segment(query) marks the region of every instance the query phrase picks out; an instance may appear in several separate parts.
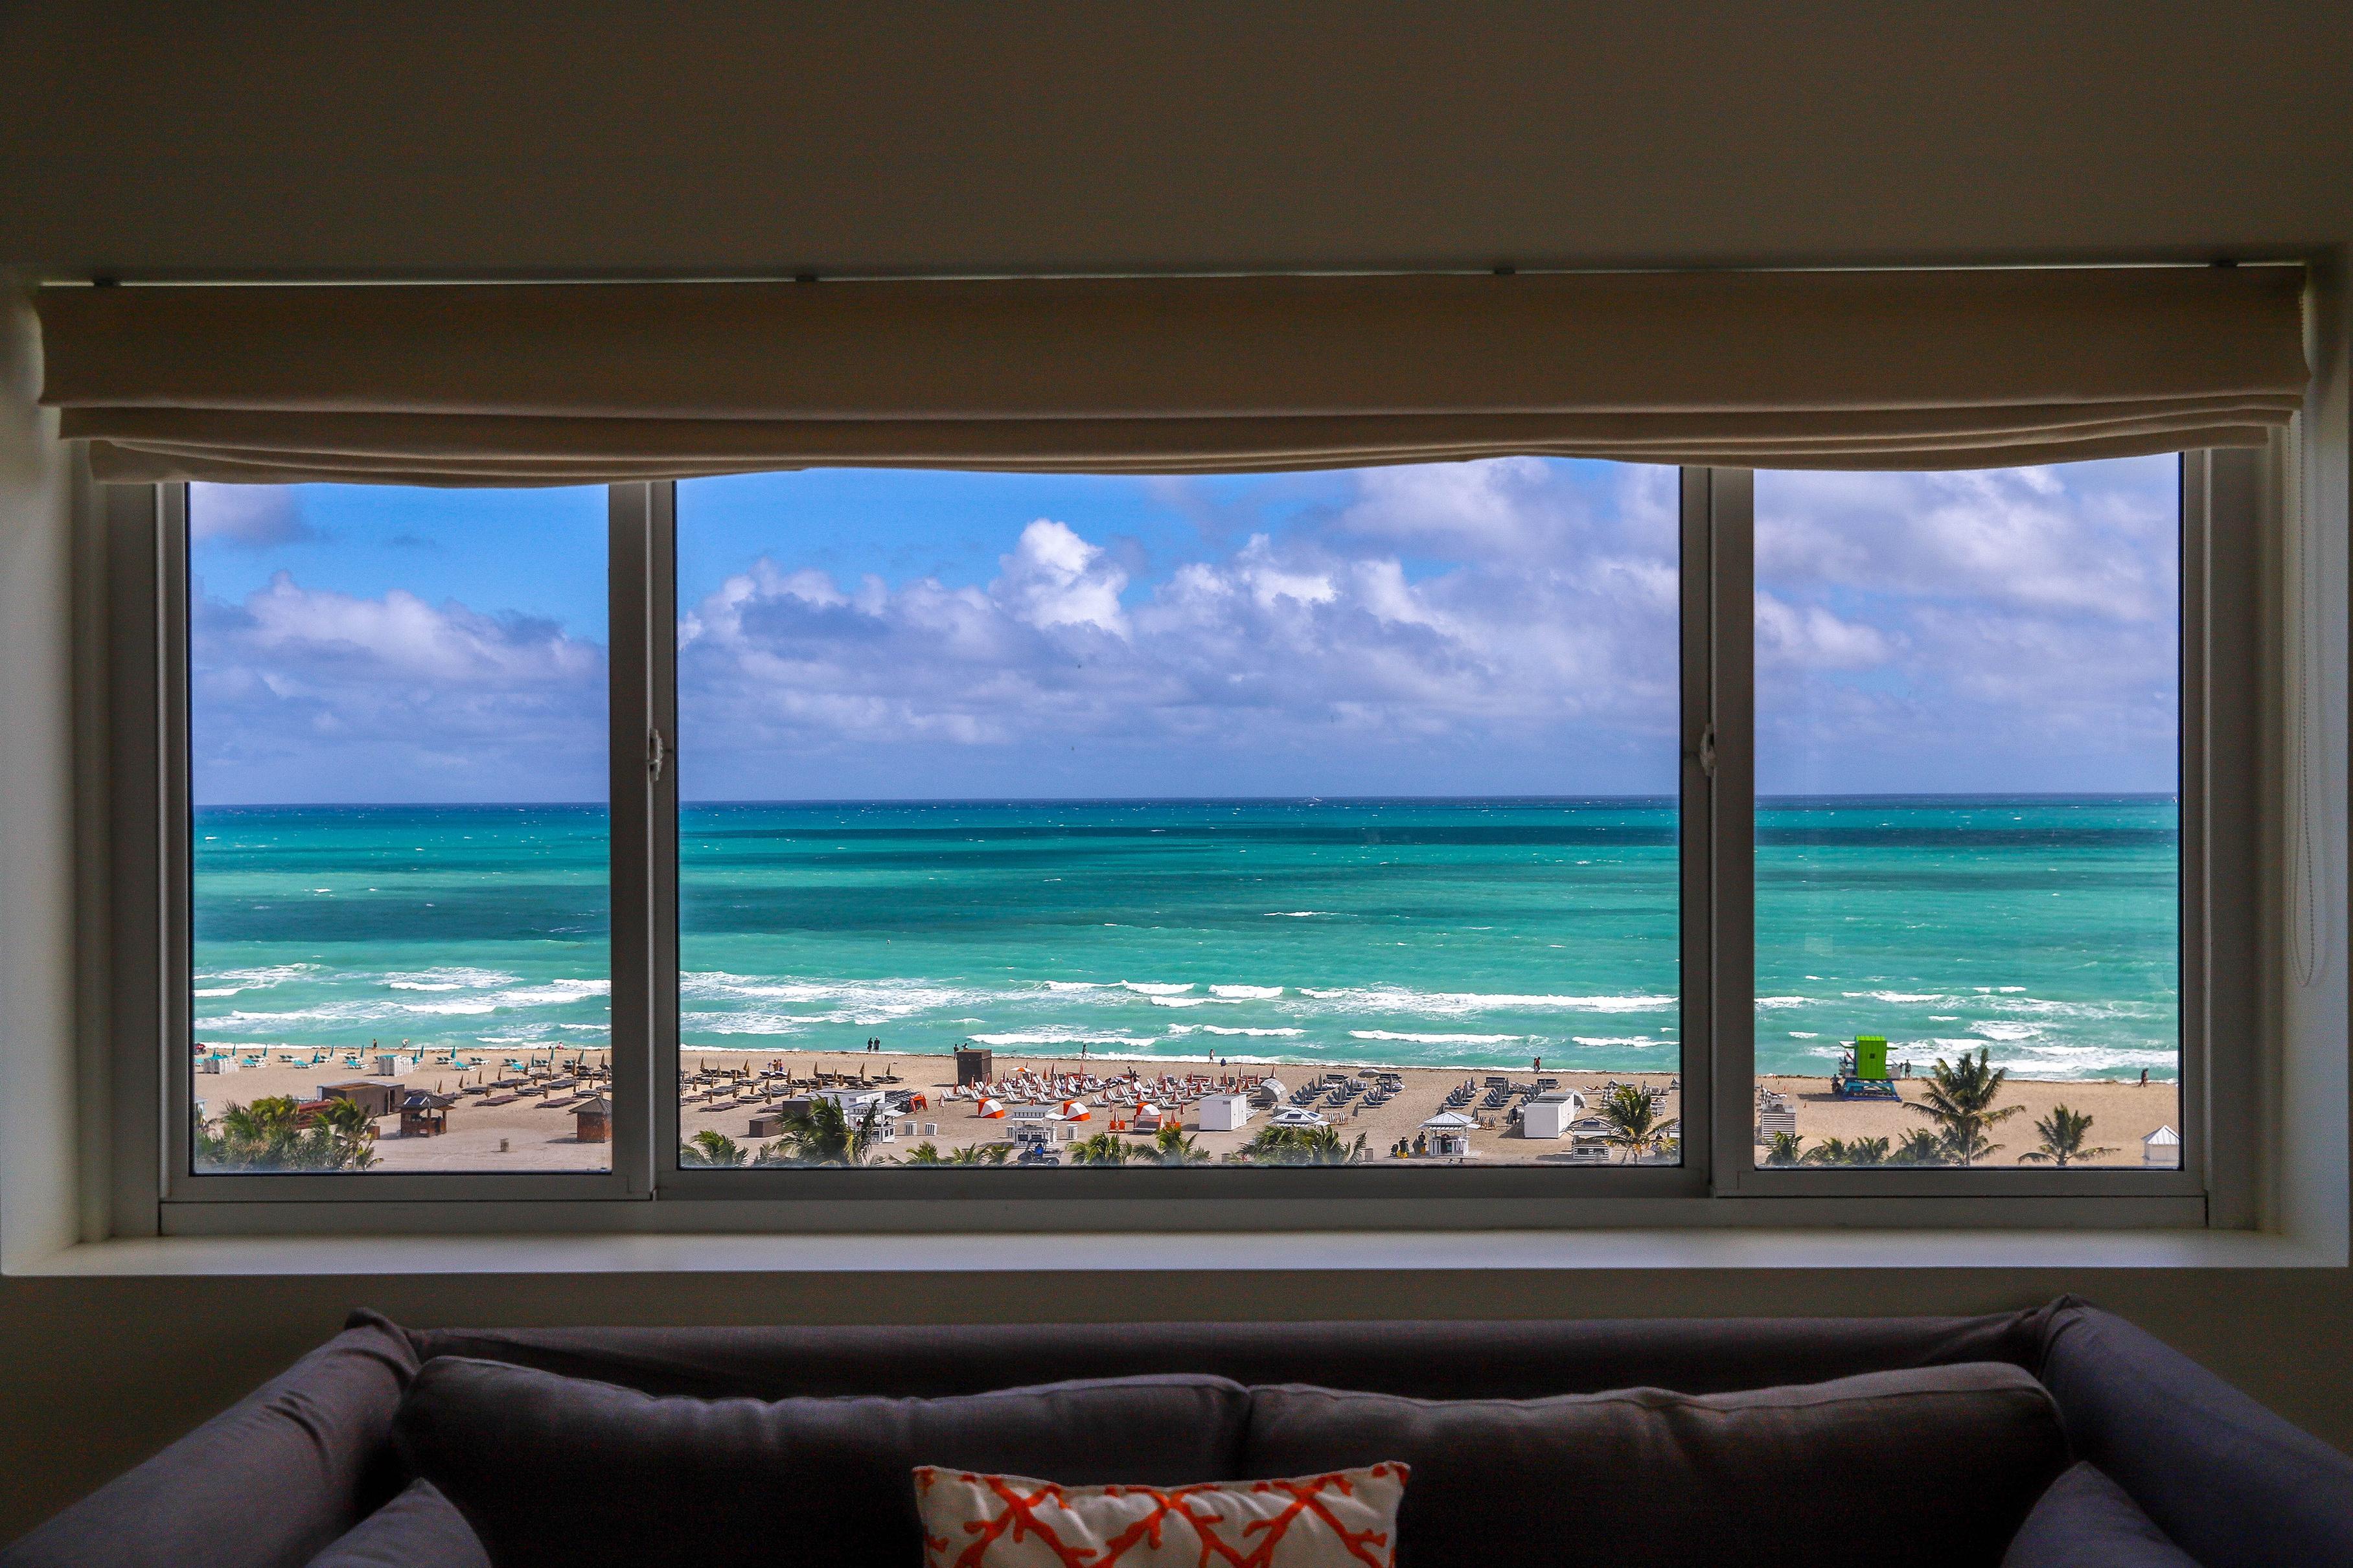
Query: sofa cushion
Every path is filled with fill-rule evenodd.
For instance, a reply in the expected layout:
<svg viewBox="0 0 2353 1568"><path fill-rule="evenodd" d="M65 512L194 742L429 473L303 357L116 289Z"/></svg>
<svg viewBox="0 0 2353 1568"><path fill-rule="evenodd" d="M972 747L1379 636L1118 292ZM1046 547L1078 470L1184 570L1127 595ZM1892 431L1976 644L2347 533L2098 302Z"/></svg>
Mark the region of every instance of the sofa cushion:
<svg viewBox="0 0 2353 1568"><path fill-rule="evenodd" d="M774 1402L656 1395L496 1363L437 1358L419 1373L395 1422L396 1439L414 1471L442 1488L477 1531L499 1568L544 1563L568 1568L804 1560L845 1568L906 1568L923 1552L911 1474L919 1463L1019 1474L1068 1483L1179 1483L1233 1476L1250 1394L1222 1378L1176 1375L1071 1383L935 1399L807 1398Z"/></svg>
<svg viewBox="0 0 2353 1568"><path fill-rule="evenodd" d="M1406 1466L1386 1464L1314 1476L1153 1487L1132 1484L1071 1488L1035 1479L918 1466L913 1477L924 1531L924 1568L1056 1568L1060 1565L1116 1564L1118 1568L1200 1568L1214 1562L1263 1568L1389 1568L1395 1560L1397 1511L1409 1479Z"/></svg>
<svg viewBox="0 0 2353 1568"><path fill-rule="evenodd" d="M428 1481L419 1479L388 1504L375 1511L311 1560L307 1568L491 1568L481 1542L445 1496Z"/></svg>
<svg viewBox="0 0 2353 1568"><path fill-rule="evenodd" d="M2037 1501L2003 1559L2003 1568L2198 1568L2196 1562L2168 1539L2120 1486L2087 1461L2066 1470Z"/></svg>
<svg viewBox="0 0 2353 1568"><path fill-rule="evenodd" d="M1404 1568L1483 1568L1497 1563L1546 1563L1575 1554L1624 1568L1764 1561L1801 1562L1813 1568L1904 1562L1910 1568L1995 1568L2016 1528L2068 1458L2054 1402L2034 1379L2010 1364L1969 1363L1950 1367L1873 1373L1825 1383L1697 1396L1649 1388L1535 1399L1440 1402L1297 1385L1255 1389L1242 1463L1250 1475L1296 1475L1400 1459L1413 1473L1398 1522Z"/></svg>

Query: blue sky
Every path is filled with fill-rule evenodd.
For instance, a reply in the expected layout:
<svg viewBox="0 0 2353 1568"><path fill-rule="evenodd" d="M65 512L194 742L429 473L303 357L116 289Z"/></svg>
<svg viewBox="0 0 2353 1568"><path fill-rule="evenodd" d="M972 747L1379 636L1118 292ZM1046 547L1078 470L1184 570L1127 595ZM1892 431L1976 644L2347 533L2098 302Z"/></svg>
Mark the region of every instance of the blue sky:
<svg viewBox="0 0 2353 1568"><path fill-rule="evenodd" d="M688 482L680 493L681 782L691 798L1668 792L1675 780L1675 535L1672 471L1537 458L1335 473L1179 479L818 471ZM2171 789L2173 777L2174 463L2168 458L1972 475L1759 475L1759 781L1765 791ZM605 758L604 491L195 487L192 499L194 749L198 802L600 799Z"/></svg>

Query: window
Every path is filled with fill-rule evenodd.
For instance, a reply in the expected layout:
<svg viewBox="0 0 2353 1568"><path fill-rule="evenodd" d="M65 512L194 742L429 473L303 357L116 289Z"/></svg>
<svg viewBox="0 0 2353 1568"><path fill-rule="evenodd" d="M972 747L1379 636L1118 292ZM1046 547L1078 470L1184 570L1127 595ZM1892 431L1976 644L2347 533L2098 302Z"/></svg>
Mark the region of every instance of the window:
<svg viewBox="0 0 2353 1568"><path fill-rule="evenodd" d="M164 1207L203 1226L257 1198L657 1199L786 1226L1018 1224L1018 1203L1134 1198L1121 1224L1171 1224L1264 1197L1433 1202L1451 1224L1649 1199L1694 1223L1788 1223L1798 1211L1725 1199L1982 1199L2007 1220L2149 1223L2197 1223L2208 1200L2208 1023L2248 1013L2212 952L2200 836L2247 832L2246 748L2207 750L2209 661L2250 657L2209 604L2252 604L2245 519L2209 530L2210 458L2195 455L1996 473L1816 475L1533 459L1177 479L843 469L545 491L164 486L148 525L164 530L164 800L154 818L187 923L162 909L167 1017Z"/></svg>
<svg viewBox="0 0 2353 1568"><path fill-rule="evenodd" d="M605 493L601 489L470 493L332 486L198 487L187 498L192 1081L190 1164L196 1173L607 1171L611 1030L607 758Z"/></svg>
<svg viewBox="0 0 2353 1568"><path fill-rule="evenodd" d="M1756 1035L1760 1158L1774 1165L2046 1168L2178 1167L2180 1157L2180 534L2177 463L2153 458L2017 471L1918 475L1760 473L1756 479L1757 838Z"/></svg>
<svg viewBox="0 0 2353 1568"><path fill-rule="evenodd" d="M1678 519L1672 470L1525 459L1440 467L1190 480L847 471L691 481L679 487L680 1161L688 1167L765 1165L1600 1165L1680 1163Z"/></svg>

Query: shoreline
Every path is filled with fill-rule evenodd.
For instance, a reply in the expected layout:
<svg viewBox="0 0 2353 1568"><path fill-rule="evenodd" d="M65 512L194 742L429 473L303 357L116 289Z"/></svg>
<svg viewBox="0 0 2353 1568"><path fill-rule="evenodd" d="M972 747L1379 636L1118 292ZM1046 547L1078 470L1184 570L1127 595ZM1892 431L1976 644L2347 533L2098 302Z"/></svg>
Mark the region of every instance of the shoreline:
<svg viewBox="0 0 2353 1568"><path fill-rule="evenodd" d="M1346 1142L1364 1134L1367 1160L1378 1164L1584 1165L1592 1158L1571 1159L1575 1140L1524 1137L1514 1129L1508 1110L1487 1110L1484 1086L1494 1078L1525 1090L1539 1077L1587 1096L1588 1108L1611 1083L1661 1091L1661 1120L1681 1115L1677 1073L1456 1066L1440 1068L1361 1063L1230 1062L996 1052L995 1076L1093 1077L1106 1085L1135 1078L1152 1085L1276 1077L1289 1092L1324 1074L1387 1073L1401 1086L1385 1105L1317 1106ZM375 1171L607 1170L610 1145L578 1142L565 1091L484 1104L497 1096L460 1092L459 1083L502 1076L505 1062L548 1053L458 1049L459 1068L439 1053L396 1078L401 1088L459 1093L442 1136L400 1137L395 1116L380 1120ZM892 1118L892 1139L876 1148L877 1162L898 1162L924 1141L943 1152L1009 1141L1012 1121L981 1116L971 1101L945 1097L956 1078L953 1057L898 1052L740 1050L690 1047L680 1053L683 1074L751 1075L776 1064L805 1084L819 1075L923 1095L924 1106ZM2084 1163L2109 1170L2143 1166L2143 1137L2162 1124L2180 1129L2178 1087L2169 1080L2010 1079L1999 1106L2020 1110L1991 1131L2000 1150L1978 1168L2036 1168L2019 1160L2040 1142L2031 1124L2059 1104L2094 1116L2090 1143L2114 1152ZM1826 1139L1900 1138L1931 1120L1904 1107L1916 1100L1924 1078L1892 1079L1904 1101L1837 1100L1826 1077L1760 1074L1759 1087L1782 1096L1808 1148ZM208 1115L269 1094L308 1100L321 1085L375 1076L335 1055L325 1064L282 1062L302 1048L271 1046L269 1065L193 1079ZM752 1082L750 1090L688 1082L679 1121L681 1139L714 1131L750 1153L765 1140L750 1125L790 1092L781 1081ZM1467 1158L1393 1160L1388 1152L1400 1138L1409 1142L1466 1079L1482 1090L1468 1107ZM1261 1110L1239 1131L1201 1131L1196 1108L1181 1112L1186 1133L1214 1157L1238 1150L1270 1120ZM1065 1125L1072 1142L1111 1131L1125 1117L1097 1090L1086 1092L1089 1116ZM601 1066L609 1052L584 1047L557 1050L561 1062ZM1149 1143L1144 1133L1121 1134L1132 1145Z"/></svg>

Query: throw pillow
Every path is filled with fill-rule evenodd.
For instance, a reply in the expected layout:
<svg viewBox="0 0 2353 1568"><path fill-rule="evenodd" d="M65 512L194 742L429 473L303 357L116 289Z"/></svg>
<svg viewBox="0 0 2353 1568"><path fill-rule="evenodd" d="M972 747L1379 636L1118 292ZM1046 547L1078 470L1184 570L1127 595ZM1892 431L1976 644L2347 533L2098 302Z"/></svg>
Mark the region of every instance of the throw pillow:
<svg viewBox="0 0 2353 1568"><path fill-rule="evenodd" d="M2170 1541L2116 1482L2088 1462L2079 1462L2055 1480L2031 1511L2003 1559L2003 1568L2197 1568L2192 1558Z"/></svg>
<svg viewBox="0 0 2353 1568"><path fill-rule="evenodd" d="M1071 1487L1024 1477L919 1467L913 1472L925 1535L925 1568L1198 1568L1203 1563L1250 1563L1254 1568L1392 1568L1396 1561L1397 1514L1409 1476L1408 1466L1386 1461L1361 1468L1290 1479L1157 1487L1133 1485Z"/></svg>

